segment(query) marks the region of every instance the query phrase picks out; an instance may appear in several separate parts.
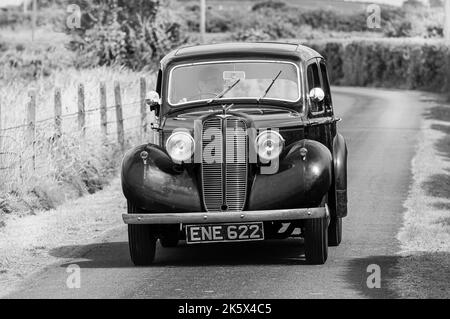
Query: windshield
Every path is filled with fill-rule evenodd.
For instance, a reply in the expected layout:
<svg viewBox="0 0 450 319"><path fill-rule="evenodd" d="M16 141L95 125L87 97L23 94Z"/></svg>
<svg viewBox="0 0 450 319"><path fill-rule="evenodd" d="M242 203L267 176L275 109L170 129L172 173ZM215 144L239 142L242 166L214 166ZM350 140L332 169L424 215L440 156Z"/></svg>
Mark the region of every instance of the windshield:
<svg viewBox="0 0 450 319"><path fill-rule="evenodd" d="M300 98L300 90L298 69L295 64L287 62L257 61L259 62L235 61L228 62L201 63L177 66L172 69L169 81L169 103L172 105L182 105L188 103L199 101L212 101L237 98L242 99L251 99L262 100L266 99L279 100L290 102L297 102Z"/></svg>

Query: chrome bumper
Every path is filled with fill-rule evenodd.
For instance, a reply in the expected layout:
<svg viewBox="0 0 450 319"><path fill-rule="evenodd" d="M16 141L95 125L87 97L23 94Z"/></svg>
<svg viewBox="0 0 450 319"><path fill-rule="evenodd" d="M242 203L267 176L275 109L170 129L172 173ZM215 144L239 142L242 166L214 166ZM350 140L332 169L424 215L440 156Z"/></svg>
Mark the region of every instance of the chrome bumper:
<svg viewBox="0 0 450 319"><path fill-rule="evenodd" d="M229 212L199 212L177 213L160 213L138 214L122 214L123 220L126 224L190 224L213 223L253 222L258 221L290 221L306 219L311 219L327 217L329 216L328 206L324 207L301 209L270 210L264 211L251 211Z"/></svg>

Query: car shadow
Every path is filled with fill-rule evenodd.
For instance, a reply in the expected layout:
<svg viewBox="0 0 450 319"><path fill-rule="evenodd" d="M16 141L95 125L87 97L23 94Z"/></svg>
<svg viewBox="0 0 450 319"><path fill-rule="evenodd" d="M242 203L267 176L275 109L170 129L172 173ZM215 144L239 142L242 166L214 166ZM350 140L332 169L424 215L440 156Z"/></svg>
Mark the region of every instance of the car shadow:
<svg viewBox="0 0 450 319"><path fill-rule="evenodd" d="M402 257L393 255L395 256L372 256L348 260L346 269L343 275L343 279L348 283L350 289L358 291L367 298L382 299L400 298L395 289L393 283L394 280L399 277L399 272L397 268L398 261ZM373 265L379 266L381 280L379 288L375 287L369 288L367 281L368 282L373 283L375 279L369 278L373 273L374 271Z"/></svg>
<svg viewBox="0 0 450 319"><path fill-rule="evenodd" d="M177 247L169 248L162 248L158 242L155 261L152 267L163 266L167 267L194 266L212 266L223 265L227 266L240 265L306 265L303 244L301 239L289 239L287 240L270 240L258 242L215 244L203 244L187 245L183 240ZM82 268L119 268L134 267L130 259L127 242L109 242L79 246L63 246L53 249L49 252L53 257L74 259L75 261L61 265L61 267L66 267L70 264L76 264Z"/></svg>

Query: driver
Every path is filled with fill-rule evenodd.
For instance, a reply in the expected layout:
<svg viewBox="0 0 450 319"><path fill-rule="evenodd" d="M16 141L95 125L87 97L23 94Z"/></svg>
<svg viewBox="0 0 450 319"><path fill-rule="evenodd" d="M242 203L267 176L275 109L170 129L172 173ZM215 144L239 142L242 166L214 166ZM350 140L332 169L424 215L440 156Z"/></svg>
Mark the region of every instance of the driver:
<svg viewBox="0 0 450 319"><path fill-rule="evenodd" d="M192 90L189 95L181 99L178 103L184 103L190 101L209 99L214 98L218 94L223 91L224 87L223 77L222 73L220 69L216 67L211 65L205 66L198 66L199 70L194 84Z"/></svg>
<svg viewBox="0 0 450 319"><path fill-rule="evenodd" d="M216 95L223 91L224 87L224 83L222 77L222 72L217 68L213 66L208 66L206 67L202 67L198 75L199 79L197 83L198 83L198 89L197 87L198 92L197 99L207 99L212 98Z"/></svg>

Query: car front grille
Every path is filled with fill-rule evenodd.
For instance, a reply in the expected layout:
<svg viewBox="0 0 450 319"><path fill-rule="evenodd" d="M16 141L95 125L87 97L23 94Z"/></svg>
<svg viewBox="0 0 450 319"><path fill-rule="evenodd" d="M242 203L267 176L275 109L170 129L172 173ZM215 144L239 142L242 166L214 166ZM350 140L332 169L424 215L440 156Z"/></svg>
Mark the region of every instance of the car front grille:
<svg viewBox="0 0 450 319"><path fill-rule="evenodd" d="M238 118L229 117L227 118L215 117L206 120L203 124L202 137L202 175L203 197L204 204L207 211L240 211L244 209L246 201L247 191L248 161L248 142L245 121Z"/></svg>

